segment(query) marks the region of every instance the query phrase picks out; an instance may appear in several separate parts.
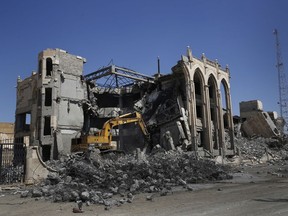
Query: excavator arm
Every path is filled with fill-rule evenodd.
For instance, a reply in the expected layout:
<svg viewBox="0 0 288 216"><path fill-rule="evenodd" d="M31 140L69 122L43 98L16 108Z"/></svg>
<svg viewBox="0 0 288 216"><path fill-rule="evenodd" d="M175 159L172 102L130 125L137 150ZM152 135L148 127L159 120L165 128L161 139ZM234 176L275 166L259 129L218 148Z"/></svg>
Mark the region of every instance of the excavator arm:
<svg viewBox="0 0 288 216"><path fill-rule="evenodd" d="M111 141L112 143L112 135L111 130L115 127L121 125L129 124L133 123L137 123L139 126L146 139L149 139L149 133L144 122L140 113L136 112L132 113L130 113L122 115L118 117L113 118L105 122L102 129L99 134L100 135L90 135L83 137L83 142L87 144L96 144L99 148L103 148L107 149L112 148Z"/></svg>

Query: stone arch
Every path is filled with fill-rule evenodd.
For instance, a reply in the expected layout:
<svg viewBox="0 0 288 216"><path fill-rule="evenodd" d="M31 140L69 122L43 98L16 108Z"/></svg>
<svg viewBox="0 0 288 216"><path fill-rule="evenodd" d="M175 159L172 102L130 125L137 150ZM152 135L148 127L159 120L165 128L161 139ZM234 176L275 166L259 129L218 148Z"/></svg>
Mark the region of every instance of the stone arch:
<svg viewBox="0 0 288 216"><path fill-rule="evenodd" d="M221 82L221 90L222 110L221 110L223 121L223 128L222 141L225 146L222 146L227 150L233 150L234 148L234 133L232 112L231 104L230 91L229 86L226 80L227 79L222 79Z"/></svg>
<svg viewBox="0 0 288 216"><path fill-rule="evenodd" d="M228 120L228 112L229 103L228 105L229 97L228 92L229 90L228 85L225 79L222 79L220 85L221 100L221 104L223 117L224 128L228 129L227 128L229 127Z"/></svg>
<svg viewBox="0 0 288 216"><path fill-rule="evenodd" d="M196 114L197 118L202 118L204 113L204 108L203 110L202 106L204 102L204 79L201 71L198 67L195 71L193 78L194 82L194 89L196 101Z"/></svg>
<svg viewBox="0 0 288 216"><path fill-rule="evenodd" d="M212 148L215 149L219 149L219 122L218 107L219 107L217 98L218 98L219 91L218 93L218 87L216 79L213 74L211 74L208 79L209 99L210 108L209 106L211 125L211 133L212 137L211 138L212 144Z"/></svg>
<svg viewBox="0 0 288 216"><path fill-rule="evenodd" d="M197 136L196 140L198 147L203 148L203 147L207 149L205 141L205 137L207 137L206 131L203 129L205 124L205 109L204 105L205 103L205 99L204 88L205 82L202 71L198 68L196 68L193 76L194 86L195 102L194 104L196 112L196 117Z"/></svg>

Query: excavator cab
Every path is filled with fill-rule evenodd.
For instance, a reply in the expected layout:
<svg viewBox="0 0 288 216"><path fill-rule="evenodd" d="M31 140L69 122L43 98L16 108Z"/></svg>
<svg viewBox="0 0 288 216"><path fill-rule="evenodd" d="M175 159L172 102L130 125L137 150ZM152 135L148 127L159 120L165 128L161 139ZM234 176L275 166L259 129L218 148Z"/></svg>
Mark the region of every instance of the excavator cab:
<svg viewBox="0 0 288 216"><path fill-rule="evenodd" d="M95 147L101 150L117 150L117 144L116 142L112 140L112 135L111 130L115 127L121 125L135 123L137 123L141 129L141 130L144 135L146 140L149 139L149 133L147 129L141 114L137 112L133 112L135 113L130 113L126 114L110 119L104 123L104 124L101 130L97 132L93 135L85 135L81 136L81 138L76 140L78 140L74 145L72 141L72 143L71 152L80 151L84 151L88 148L89 144L94 144Z"/></svg>

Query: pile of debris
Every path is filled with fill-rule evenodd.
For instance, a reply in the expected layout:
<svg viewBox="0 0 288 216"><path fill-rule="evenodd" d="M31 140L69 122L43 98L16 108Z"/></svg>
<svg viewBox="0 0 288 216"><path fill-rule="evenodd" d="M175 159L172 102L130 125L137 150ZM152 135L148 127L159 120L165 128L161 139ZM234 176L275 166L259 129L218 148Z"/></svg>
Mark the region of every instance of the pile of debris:
<svg viewBox="0 0 288 216"><path fill-rule="evenodd" d="M82 155L75 154L57 161L50 162L58 171L58 173L50 173L46 179L40 184L32 189L22 192L21 196L24 197L30 196L35 197L45 197L55 202L76 201L98 204L103 204L107 206L122 204L126 202L132 202L135 194L142 192L153 193L158 193L161 195L165 195L171 191L174 186L182 186L188 190L192 190L191 183L200 183L233 178L228 174L229 168L225 166L215 164L215 162L209 159L197 159L192 152L185 152L177 150L146 155L141 152L129 155L121 155L113 153L101 156L97 150L94 150ZM119 197L117 201L114 195Z"/></svg>
<svg viewBox="0 0 288 216"><path fill-rule="evenodd" d="M257 163L263 163L268 161L272 163L273 162L277 162L281 161L286 160L288 159L288 148L287 139L286 137L282 137L278 137L270 138L256 137L248 139L248 138L241 137L235 138L235 143L236 147L240 149L241 158L246 162L250 161L250 162L254 164Z"/></svg>

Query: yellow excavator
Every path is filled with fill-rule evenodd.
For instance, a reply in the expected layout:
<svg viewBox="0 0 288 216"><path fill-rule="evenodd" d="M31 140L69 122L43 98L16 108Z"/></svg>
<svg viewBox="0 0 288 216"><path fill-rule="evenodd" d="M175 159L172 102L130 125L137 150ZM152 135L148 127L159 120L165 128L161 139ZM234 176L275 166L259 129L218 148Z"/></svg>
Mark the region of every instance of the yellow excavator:
<svg viewBox="0 0 288 216"><path fill-rule="evenodd" d="M133 123L137 123L145 137L145 141L146 143L149 139L149 133L144 122L141 114L137 112L132 112L134 113L129 113L110 119L104 123L102 130L101 130L94 135L85 135L80 138L80 143L78 142L72 142L72 145L71 152L84 151L87 149L90 144L94 144L96 149L97 148L103 150L117 150L117 144L113 141L112 140L112 134L111 130L116 126Z"/></svg>

